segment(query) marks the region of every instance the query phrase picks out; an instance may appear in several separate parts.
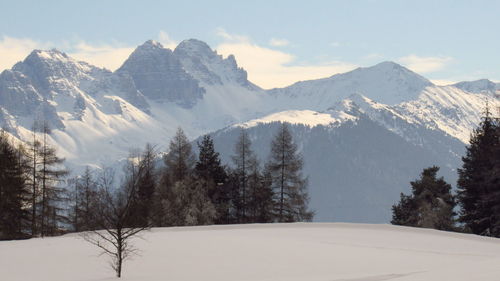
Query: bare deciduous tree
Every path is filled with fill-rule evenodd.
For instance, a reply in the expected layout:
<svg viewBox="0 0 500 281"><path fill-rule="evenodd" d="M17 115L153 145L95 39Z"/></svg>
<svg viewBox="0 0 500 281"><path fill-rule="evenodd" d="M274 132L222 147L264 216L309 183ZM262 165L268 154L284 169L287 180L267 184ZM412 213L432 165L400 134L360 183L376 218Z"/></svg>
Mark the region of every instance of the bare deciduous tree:
<svg viewBox="0 0 500 281"><path fill-rule="evenodd" d="M84 239L102 250L102 254L105 254L111 257L111 265L115 272L117 277L121 277L123 262L138 250L131 245L131 239L142 231L149 229L151 225L145 225L138 227L132 223L133 214L132 209L135 191L136 192L134 188L125 188L118 190L113 190L113 181L114 173L109 169L103 169L99 178L99 205L96 222L101 230L98 230L81 233Z"/></svg>

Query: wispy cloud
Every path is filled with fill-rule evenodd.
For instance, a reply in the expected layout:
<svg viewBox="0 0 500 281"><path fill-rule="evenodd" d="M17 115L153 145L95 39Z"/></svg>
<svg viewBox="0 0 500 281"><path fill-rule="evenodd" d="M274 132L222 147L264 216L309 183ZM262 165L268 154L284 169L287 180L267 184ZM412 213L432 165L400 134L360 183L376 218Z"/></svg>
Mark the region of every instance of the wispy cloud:
<svg viewBox="0 0 500 281"><path fill-rule="evenodd" d="M133 51L135 47L122 46L118 44L114 45L92 45L83 41L82 41L72 46L72 50L68 54L75 59L84 61L94 65L107 68L111 70L115 70L120 67L123 63Z"/></svg>
<svg viewBox="0 0 500 281"><path fill-rule="evenodd" d="M269 42L270 45L276 47L281 47L289 45L290 42L288 40L284 39L271 38Z"/></svg>
<svg viewBox="0 0 500 281"><path fill-rule="evenodd" d="M351 63L338 61L330 61L319 64L296 64L296 59L294 55L289 53L261 46L253 42L248 37L229 33L223 29L218 29L217 34L224 40L216 48L219 53L226 56L232 54L236 56L239 65L248 71L249 80L264 88L270 88L286 86L298 81L327 77L337 73L345 72L353 69L357 66Z"/></svg>
<svg viewBox="0 0 500 281"><path fill-rule="evenodd" d="M426 73L433 72L441 70L446 67L449 63L453 61L453 58L449 57L422 57L412 54L407 56L399 58L398 62L404 65L410 69L416 72L421 73Z"/></svg>
<svg viewBox="0 0 500 281"><path fill-rule="evenodd" d="M20 61L26 57L32 50L37 49L45 49L50 48L54 45L45 41L45 43L37 41L27 38L18 38L3 36L0 40L0 71L10 68L16 63Z"/></svg>
<svg viewBox="0 0 500 281"><path fill-rule="evenodd" d="M457 81L451 80L435 79L431 79L431 82L436 85L444 86L453 84L457 83Z"/></svg>
<svg viewBox="0 0 500 281"><path fill-rule="evenodd" d="M165 47L173 50L174 49L175 49L178 44L178 42L170 37L168 33L162 30L161 30L158 35L158 41Z"/></svg>
<svg viewBox="0 0 500 281"><path fill-rule="evenodd" d="M11 68L16 63L23 60L29 53L35 49L44 49L57 48L65 52L73 58L87 62L100 67L104 67L111 70L115 70L120 67L136 47L118 42L114 42L105 44L100 44L90 43L84 40L77 39L55 43L51 42L43 42L27 38L17 38L5 36L0 38L0 71ZM155 39L159 41L164 46L172 49L177 46L177 41L173 40L166 31L160 31Z"/></svg>

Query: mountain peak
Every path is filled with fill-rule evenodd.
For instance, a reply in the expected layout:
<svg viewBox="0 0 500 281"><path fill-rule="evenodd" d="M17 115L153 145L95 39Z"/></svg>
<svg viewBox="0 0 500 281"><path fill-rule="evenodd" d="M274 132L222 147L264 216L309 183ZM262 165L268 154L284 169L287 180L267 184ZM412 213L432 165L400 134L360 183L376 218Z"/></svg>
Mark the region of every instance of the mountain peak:
<svg viewBox="0 0 500 281"><path fill-rule="evenodd" d="M479 92L495 93L500 90L500 83L495 83L487 79L479 79L481 80L469 81L464 81L451 85L462 90L470 92L474 92L481 93Z"/></svg>
<svg viewBox="0 0 500 281"><path fill-rule="evenodd" d="M40 50L36 49L31 52L26 58L25 61L35 60L42 61L65 61L72 60L67 54L57 49L53 48L54 49L46 50Z"/></svg>
<svg viewBox="0 0 500 281"><path fill-rule="evenodd" d="M205 57L212 57L216 56L216 52L212 50L208 44L202 41L195 39L188 39L183 41L175 48L174 52L177 54L192 56Z"/></svg>
<svg viewBox="0 0 500 281"><path fill-rule="evenodd" d="M141 45L137 48L164 48L162 44L154 40L148 40Z"/></svg>
<svg viewBox="0 0 500 281"><path fill-rule="evenodd" d="M403 66L395 62L391 61L384 61L373 66L364 68L359 68L366 71L370 71L382 73L386 75L394 75L398 76L403 79L408 79L417 80L423 84L427 86L434 85L429 80L422 76Z"/></svg>

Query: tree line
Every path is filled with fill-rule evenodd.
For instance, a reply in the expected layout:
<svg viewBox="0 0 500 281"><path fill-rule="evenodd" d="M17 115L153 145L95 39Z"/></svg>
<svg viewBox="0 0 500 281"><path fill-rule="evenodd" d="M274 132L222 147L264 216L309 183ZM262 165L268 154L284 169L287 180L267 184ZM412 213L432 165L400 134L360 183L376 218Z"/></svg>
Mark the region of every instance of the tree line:
<svg viewBox="0 0 500 281"><path fill-rule="evenodd" d="M0 135L0 239L14 239L53 235L71 231L77 232L104 229L140 229L152 227L218 224L311 221L314 213L308 209L307 179L302 175L303 161L287 125L283 123L270 145L271 152L266 162L262 164L254 153L248 132L243 128L235 144L230 165L223 165L211 137L206 134L198 144L199 154L195 155L190 142L180 127L170 142L168 152L161 155L154 146L148 144L142 151L130 154L121 178L117 179L112 168L91 169L87 167L82 175L67 179L68 171L64 169L63 160L56 155L56 151L48 143L47 139L50 132L46 124L34 131L32 141L25 144L15 145L4 131Z"/></svg>
<svg viewBox="0 0 500 281"><path fill-rule="evenodd" d="M413 192L409 195L401 194L399 202L391 208L393 213L391 224L402 225L472 233L487 236L500 237L500 118L493 118L487 107L485 113L479 126L472 132L469 145L466 150L466 155L462 157L462 167L458 169L457 193L453 194L451 185L445 182L442 177L438 178L437 174L439 167L432 167L424 169L419 179L410 183Z"/></svg>
<svg viewBox="0 0 500 281"><path fill-rule="evenodd" d="M67 222L63 213L66 196L61 184L67 172L62 165L64 160L58 157L54 148L49 145L47 137L51 133L46 123L33 125L32 140L23 144L14 145L5 131L0 131L0 239L12 239L27 238L35 236L50 236L59 234L61 230L60 225Z"/></svg>

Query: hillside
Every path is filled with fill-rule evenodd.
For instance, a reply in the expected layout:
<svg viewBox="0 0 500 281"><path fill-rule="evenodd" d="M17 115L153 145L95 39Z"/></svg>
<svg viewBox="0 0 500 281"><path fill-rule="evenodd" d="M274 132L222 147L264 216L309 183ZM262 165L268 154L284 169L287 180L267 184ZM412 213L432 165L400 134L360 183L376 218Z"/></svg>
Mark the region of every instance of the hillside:
<svg viewBox="0 0 500 281"><path fill-rule="evenodd" d="M141 253L125 264L122 280L128 281L178 280L209 281L267 280L282 281L306 280L311 281L381 281L385 280L398 281L440 281L444 280L465 281L475 280L488 281L499 280L500 244L497 239L431 230L382 225L344 224L286 224L189 227L154 229L135 241ZM44 281L66 281L117 280L109 268L105 256L98 256L98 250L74 234L60 237L0 242L0 260L2 280L17 281L35 280Z"/></svg>

